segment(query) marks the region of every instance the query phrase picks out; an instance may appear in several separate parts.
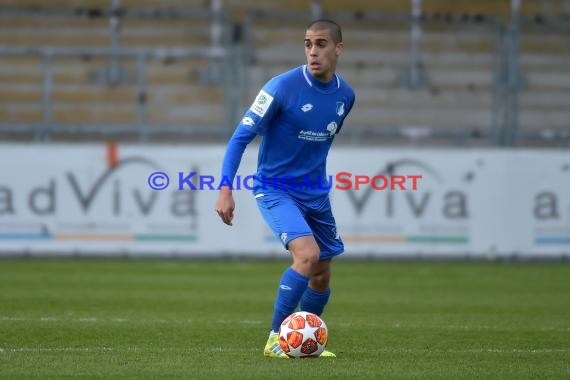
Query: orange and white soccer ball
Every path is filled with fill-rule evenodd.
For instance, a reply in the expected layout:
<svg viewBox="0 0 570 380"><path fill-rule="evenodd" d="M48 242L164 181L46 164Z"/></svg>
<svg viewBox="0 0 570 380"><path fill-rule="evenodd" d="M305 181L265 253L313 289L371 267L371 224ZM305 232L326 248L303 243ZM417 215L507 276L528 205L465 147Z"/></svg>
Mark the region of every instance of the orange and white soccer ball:
<svg viewBox="0 0 570 380"><path fill-rule="evenodd" d="M328 330L324 321L318 316L309 312L300 311L292 314L285 319L282 323L279 330L279 343L284 352L289 356L295 358L319 356L324 350L327 344L328 338Z"/></svg>

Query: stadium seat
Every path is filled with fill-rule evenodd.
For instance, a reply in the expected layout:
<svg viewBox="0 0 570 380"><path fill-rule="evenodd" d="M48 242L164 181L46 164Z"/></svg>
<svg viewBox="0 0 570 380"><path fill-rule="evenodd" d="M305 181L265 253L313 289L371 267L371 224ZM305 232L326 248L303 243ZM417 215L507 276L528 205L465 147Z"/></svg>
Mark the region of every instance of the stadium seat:
<svg viewBox="0 0 570 380"><path fill-rule="evenodd" d="M381 2L322 0L320 4L324 12L344 12L343 21L346 50L339 64L339 72L356 88L358 96L357 111L351 115L347 130L353 140L370 130L386 131L391 129L403 137L411 130L424 128L428 135L434 130L480 134L490 132L493 122L497 68L494 53L497 46L497 34L488 16L499 16L504 24L509 21L510 2L453 0L423 0L422 9L429 17L422 23L421 62L428 81L416 89L406 88L406 77L410 69L410 23L396 18L373 22L362 17L376 12L408 14L411 1L391 0ZM567 29L553 27L537 21L536 15L567 15L569 10L565 1L522 1L521 66L523 87L519 95L519 120L521 131L564 130L570 117L569 80ZM106 82L111 59L79 57L54 57L53 62L53 120L58 123L83 124L135 125L138 116L137 64L133 58L120 58L121 80L116 84ZM224 114L229 92L215 80L222 76L213 70L209 59L162 60L148 60L145 99L148 104L146 119L149 123L186 127L194 125L231 128ZM310 1L276 1L228 0L221 3L237 26L252 14L251 45L245 71L240 81L248 83L236 109L238 114L250 104L259 89L269 78L304 61L302 42L303 28L310 19ZM1 18L0 47L108 47L110 43L108 18L79 16L81 17L32 14ZM0 122L41 123L43 106L42 62L39 57L0 57ZM146 19L124 18L121 23L120 46L132 48L210 47L210 21L206 19ZM75 9L90 10L91 16L110 6L110 1L88 0L0 0L1 7L26 7L36 9ZM209 9L209 2L201 0L185 1L122 0L119 5L126 10L170 10ZM307 17L288 18L258 17L258 10L298 13ZM356 17L346 20L347 13Z"/></svg>
<svg viewBox="0 0 570 380"><path fill-rule="evenodd" d="M398 128L403 136L410 129L425 128L427 136L434 130L453 133L464 131L466 135L492 135L494 105L498 100L495 92L497 72L495 50L499 41L496 28L489 17L463 16L471 13L508 19L510 11L509 5L494 1L484 1L469 5L465 2L425 0L422 9L429 14L455 15L451 18L435 16L422 22L421 62L427 77L426 85L418 89L408 89L402 81L410 67L410 24L393 18L375 22L357 18L343 22L346 51L339 64L339 71L358 90L357 111L351 114L347 133L353 131L356 136L375 128L381 131ZM541 120L548 122L551 128L563 128L570 119L567 82L569 67L565 64L564 43L566 37L562 31L548 35L531 32L523 34L521 65L528 87L520 95L520 128L545 128ZM269 19L254 19L252 31L253 55L252 66L249 73L253 89L248 93L248 101L254 98L256 89L274 75L305 60L300 42L303 21L281 21L277 28ZM382 7L382 11L409 12L410 2L404 1L383 2L381 6L368 2L322 1L324 11L372 12ZM538 3L521 9L524 16L545 8ZM561 12L562 7L550 7ZM548 67L552 72L541 70Z"/></svg>
<svg viewBox="0 0 570 380"><path fill-rule="evenodd" d="M118 60L121 74L119 83L108 83L111 59L107 57L71 57L55 56L52 60L53 84L52 88L53 122L60 126L100 125L102 129L107 125L134 126L138 119L138 66L134 58L124 56ZM145 115L147 122L187 128L194 125L219 127L224 114L224 93L221 85L212 74L211 61L204 58L152 59L147 61L144 97L149 107ZM108 18L79 16L65 13L50 15L35 13L1 16L0 47L108 48L111 41ZM24 56L12 57L0 56L0 123L41 123L43 119L43 65L41 56ZM136 48L181 48L210 46L210 22L207 18L187 19L149 18L144 19L126 18L121 23L119 43L121 47ZM49 2L25 1L1 1L0 6L25 7L48 10L90 8L101 10L110 7L110 2L57 0ZM120 4L127 9L142 9L157 5L154 1L126 2ZM189 1L169 2L168 7L183 7L188 11ZM194 1L196 7L204 8L204 1ZM164 10L164 4L157 4Z"/></svg>

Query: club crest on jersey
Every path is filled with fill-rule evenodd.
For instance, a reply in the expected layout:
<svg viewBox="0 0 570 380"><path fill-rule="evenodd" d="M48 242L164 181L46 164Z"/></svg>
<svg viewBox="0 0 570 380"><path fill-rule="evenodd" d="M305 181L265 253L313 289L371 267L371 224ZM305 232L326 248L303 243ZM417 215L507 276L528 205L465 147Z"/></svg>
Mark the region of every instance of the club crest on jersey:
<svg viewBox="0 0 570 380"><path fill-rule="evenodd" d="M329 132L330 136L332 136L336 133L338 126L336 122L333 121L327 125L327 131Z"/></svg>
<svg viewBox="0 0 570 380"><path fill-rule="evenodd" d="M336 102L336 112L338 116L343 116L345 112L344 102Z"/></svg>

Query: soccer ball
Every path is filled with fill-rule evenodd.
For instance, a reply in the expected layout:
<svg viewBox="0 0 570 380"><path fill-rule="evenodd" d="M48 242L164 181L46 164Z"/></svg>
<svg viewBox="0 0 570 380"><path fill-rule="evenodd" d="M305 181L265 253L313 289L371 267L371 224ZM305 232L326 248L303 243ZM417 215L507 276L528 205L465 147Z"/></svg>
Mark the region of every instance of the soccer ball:
<svg viewBox="0 0 570 380"><path fill-rule="evenodd" d="M289 315L282 323L279 330L279 342L282 349L288 356L295 358L319 356L325 349L328 339L328 330L324 321L318 316L309 312L300 311Z"/></svg>

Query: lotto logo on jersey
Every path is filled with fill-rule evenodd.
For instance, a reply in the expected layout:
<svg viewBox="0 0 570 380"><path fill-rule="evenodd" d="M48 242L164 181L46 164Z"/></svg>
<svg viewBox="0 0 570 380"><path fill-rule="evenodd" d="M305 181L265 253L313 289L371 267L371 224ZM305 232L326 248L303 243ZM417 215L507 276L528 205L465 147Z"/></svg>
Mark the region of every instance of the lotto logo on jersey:
<svg viewBox="0 0 570 380"><path fill-rule="evenodd" d="M273 100L273 97L263 90L261 90L250 108L252 112L261 117L263 117L267 111Z"/></svg>

